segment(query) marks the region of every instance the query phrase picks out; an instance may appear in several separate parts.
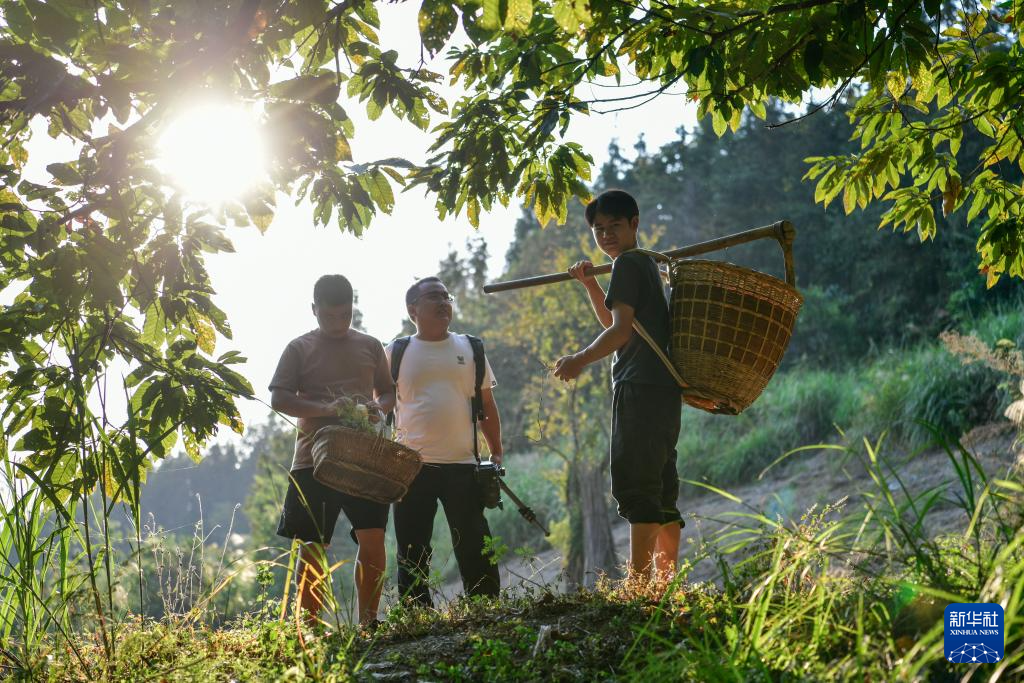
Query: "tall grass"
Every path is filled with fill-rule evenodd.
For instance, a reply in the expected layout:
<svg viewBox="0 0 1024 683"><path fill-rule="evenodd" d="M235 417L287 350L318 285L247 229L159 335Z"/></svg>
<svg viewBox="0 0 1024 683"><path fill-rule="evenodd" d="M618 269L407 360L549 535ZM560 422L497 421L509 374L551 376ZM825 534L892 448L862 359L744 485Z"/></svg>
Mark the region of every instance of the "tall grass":
<svg viewBox="0 0 1024 683"><path fill-rule="evenodd" d="M700 585L670 592L645 627L631 653L635 680L953 680L1018 680L1024 672L1024 494L1024 480L1018 467L992 478L973 455L959 443L940 441L955 473L955 480L929 490L916 490L900 476L898 465L882 456L882 442L863 441L859 448L843 447L850 457L860 458L874 485L857 505L844 502L809 513L790 526L743 505L731 515L736 524L723 530L702 550L706 556L718 558L723 589ZM1006 649L1004 660L995 665L964 665L947 663L943 647L943 610L951 602L992 602L1004 606ZM678 618L681 613L688 617L680 647L649 654L659 622ZM954 526L934 536L928 521L943 504L960 510Z"/></svg>
<svg viewBox="0 0 1024 683"><path fill-rule="evenodd" d="M85 679L101 679L108 664L119 659L116 650L123 633L121 627L155 600L160 604L159 614L182 625L207 622L220 623L218 597L225 598L237 577L244 575L252 563L213 544L199 522L187 551L165 546L166 538L151 529L144 538L129 528L126 539L112 515L112 504L99 493L82 501L45 494L40 485L15 459L3 457L0 471L0 680L8 673L16 680L43 680L53 652L61 652L76 664ZM103 655L97 657L97 644Z"/></svg>
<svg viewBox="0 0 1024 683"><path fill-rule="evenodd" d="M38 664L51 636L56 634L77 660L83 661L75 637L74 606L85 589L85 578L79 568L85 558L79 545L74 544L72 529L55 522L48 502L31 479L17 477L14 464L4 456L0 475L0 604L0 671L32 671ZM5 441L0 438L0 455L6 456Z"/></svg>

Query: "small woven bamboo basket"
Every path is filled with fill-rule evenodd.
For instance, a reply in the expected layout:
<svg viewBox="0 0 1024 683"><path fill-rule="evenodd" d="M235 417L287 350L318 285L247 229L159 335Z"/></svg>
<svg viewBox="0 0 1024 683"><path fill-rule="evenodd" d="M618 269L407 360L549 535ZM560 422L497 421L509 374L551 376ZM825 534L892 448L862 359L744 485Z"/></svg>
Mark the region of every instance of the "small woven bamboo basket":
<svg viewBox="0 0 1024 683"><path fill-rule="evenodd" d="M321 483L341 492L380 503L393 503L403 498L422 466L421 456L414 450L378 434L370 434L337 425L323 427L316 432L312 449L314 464L314 478Z"/></svg>
<svg viewBox="0 0 1024 683"><path fill-rule="evenodd" d="M683 382L683 398L689 405L714 413L737 415L760 395L778 367L790 340L803 299L795 287L791 248L791 234L778 239L785 256L787 281L725 262L702 260L676 260L671 263L671 362Z"/></svg>

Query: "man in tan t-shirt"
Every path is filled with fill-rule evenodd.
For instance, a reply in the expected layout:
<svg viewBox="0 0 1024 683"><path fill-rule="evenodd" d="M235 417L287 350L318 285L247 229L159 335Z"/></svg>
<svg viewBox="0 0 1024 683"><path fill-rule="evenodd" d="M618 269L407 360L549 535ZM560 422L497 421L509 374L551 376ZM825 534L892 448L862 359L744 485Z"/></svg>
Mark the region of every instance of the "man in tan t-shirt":
<svg viewBox="0 0 1024 683"><path fill-rule="evenodd" d="M319 327L291 341L283 352L270 386L273 409L297 418L298 431L288 487L277 534L302 541L298 571L299 603L314 620L322 607L325 593L321 582L325 578L324 549L330 542L339 513L343 511L351 524L358 547L355 566L355 580L360 624L368 626L375 624L386 563L384 538L389 506L336 491L316 481L313 476L312 441L317 429L334 422L341 405L355 401L388 413L395 404L395 391L382 343L376 339L351 328L353 292L350 282L343 275L324 275L314 285L312 310Z"/></svg>

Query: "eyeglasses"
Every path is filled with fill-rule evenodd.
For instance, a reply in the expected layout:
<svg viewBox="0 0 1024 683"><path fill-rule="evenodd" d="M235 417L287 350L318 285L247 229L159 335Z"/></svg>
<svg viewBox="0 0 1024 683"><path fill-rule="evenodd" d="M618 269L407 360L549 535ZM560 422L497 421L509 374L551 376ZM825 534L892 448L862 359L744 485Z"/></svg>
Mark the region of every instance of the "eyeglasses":
<svg viewBox="0 0 1024 683"><path fill-rule="evenodd" d="M614 226L602 227L595 226L591 228L591 229L595 237L607 236L613 234L616 230L618 226Z"/></svg>
<svg viewBox="0 0 1024 683"><path fill-rule="evenodd" d="M414 303L423 300L432 303L453 303L455 300L455 296L446 292L430 292L417 297Z"/></svg>

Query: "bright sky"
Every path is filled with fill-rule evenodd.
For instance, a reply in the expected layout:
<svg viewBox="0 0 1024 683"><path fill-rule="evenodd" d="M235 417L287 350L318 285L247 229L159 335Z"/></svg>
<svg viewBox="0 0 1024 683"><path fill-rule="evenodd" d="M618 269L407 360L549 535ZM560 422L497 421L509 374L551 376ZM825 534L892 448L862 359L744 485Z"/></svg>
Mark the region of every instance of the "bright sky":
<svg viewBox="0 0 1024 683"><path fill-rule="evenodd" d="M267 386L286 342L316 326L310 310L313 282L324 273L343 273L354 283L367 332L386 342L398 333L405 314L404 292L415 278L435 273L439 262L454 248L463 253L466 239L477 234L464 217L439 222L430 199L419 190L399 195L392 216L378 216L361 239L341 232L335 227L313 228L311 207L280 196L274 221L264 236L254 228L233 228L228 231L237 253L209 256L208 264L217 294L214 300L226 313L234 334L233 340L219 340L217 353L238 349L249 361L239 370L250 379L259 397L269 402ZM680 95L666 95L637 110L582 118L572 124L566 137L583 144L598 166L607 158L608 143L616 138L627 155L642 132L650 149L675 138L678 126L693 123L693 110ZM387 113L375 123L366 120L358 103L345 106L357 124L352 146L356 163L395 156L422 161L431 137ZM415 7L409 4L379 4L382 25L381 38L384 49L399 48L401 65L414 66L420 57ZM489 269L493 280L502 270L520 206L514 204L481 216L481 231L491 254ZM45 164L70 156L41 131L31 149L31 177L46 181ZM239 406L246 424L262 420L270 409L257 401L245 401ZM589 96L609 95L610 90L596 87ZM427 67L444 72L439 59Z"/></svg>

